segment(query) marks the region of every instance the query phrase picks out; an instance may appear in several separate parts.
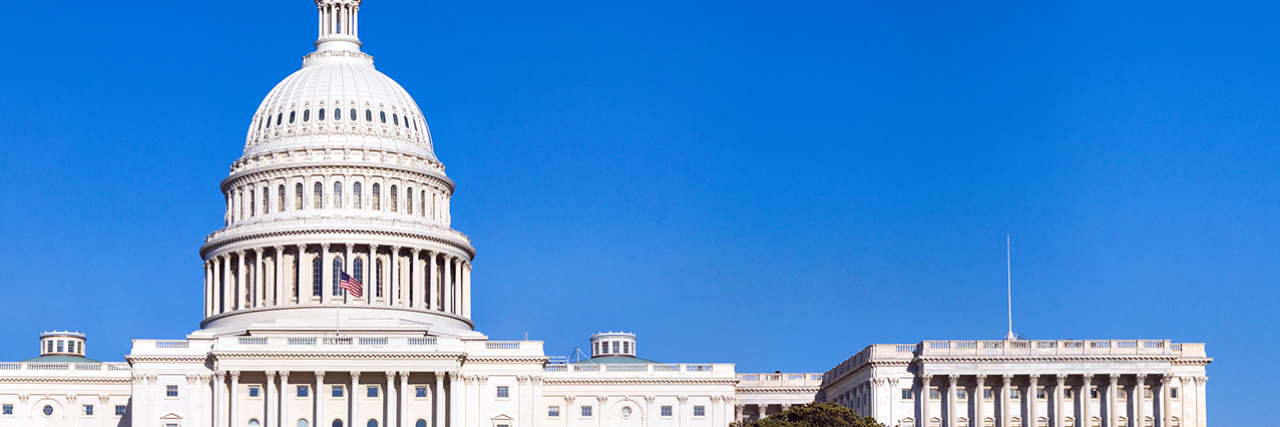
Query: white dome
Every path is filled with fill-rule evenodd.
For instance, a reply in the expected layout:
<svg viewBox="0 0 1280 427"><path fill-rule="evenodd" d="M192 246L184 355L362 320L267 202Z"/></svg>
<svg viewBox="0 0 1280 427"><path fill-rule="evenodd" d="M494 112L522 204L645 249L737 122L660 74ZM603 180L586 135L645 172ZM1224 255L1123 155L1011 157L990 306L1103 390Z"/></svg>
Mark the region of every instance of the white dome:
<svg viewBox="0 0 1280 427"><path fill-rule="evenodd" d="M303 68L287 77L270 92L257 110L250 127L244 152L246 158L254 155L305 148L349 148L395 152L423 157L435 161L429 129L418 107L409 94L396 82L374 68L370 57L362 53L349 51L320 51L306 56Z"/></svg>

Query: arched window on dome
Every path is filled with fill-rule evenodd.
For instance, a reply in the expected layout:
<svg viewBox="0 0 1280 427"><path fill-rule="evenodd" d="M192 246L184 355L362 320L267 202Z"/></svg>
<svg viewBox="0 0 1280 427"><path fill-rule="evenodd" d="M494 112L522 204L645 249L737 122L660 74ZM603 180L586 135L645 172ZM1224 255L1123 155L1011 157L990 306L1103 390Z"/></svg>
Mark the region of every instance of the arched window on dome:
<svg viewBox="0 0 1280 427"><path fill-rule="evenodd" d="M277 197L278 201L278 210L283 212L286 208L286 191L285 187L282 183L278 188L278 193Z"/></svg>
<svg viewBox="0 0 1280 427"><path fill-rule="evenodd" d="M289 123L291 124L295 122L296 111L291 111L290 114Z"/></svg>
<svg viewBox="0 0 1280 427"><path fill-rule="evenodd" d="M408 187L406 194L406 213L412 216L413 212L413 187Z"/></svg>
<svg viewBox="0 0 1280 427"><path fill-rule="evenodd" d="M381 259L377 259L375 262L375 285L376 297L381 298L383 295L382 275L383 269L383 263Z"/></svg>
<svg viewBox="0 0 1280 427"><path fill-rule="evenodd" d="M333 259L332 290L332 296L338 296L343 295L345 291L340 288L340 279L341 275L340 272L344 271L343 266L343 260L340 256Z"/></svg>
<svg viewBox="0 0 1280 427"><path fill-rule="evenodd" d="M297 422L296 427L309 427L306 419L299 419Z"/></svg>
<svg viewBox="0 0 1280 427"><path fill-rule="evenodd" d="M317 111L318 117L317 117L319 121L324 121L325 119L326 110L322 108Z"/></svg>
<svg viewBox="0 0 1280 427"><path fill-rule="evenodd" d="M261 192L262 196L263 214L270 214L270 196L269 187L263 187Z"/></svg>
<svg viewBox="0 0 1280 427"><path fill-rule="evenodd" d="M332 423L332 427L343 427L343 423L342 420L338 419L335 419Z"/></svg>
<svg viewBox="0 0 1280 427"><path fill-rule="evenodd" d="M390 188L390 192L389 194L390 198L390 202L389 207L391 212L398 212L398 197L397 199L398 194L396 185L392 185Z"/></svg>
<svg viewBox="0 0 1280 427"><path fill-rule="evenodd" d="M363 259L358 257L353 260L353 277L358 281L362 283L368 282L364 276Z"/></svg>
<svg viewBox="0 0 1280 427"><path fill-rule="evenodd" d="M341 108L334 108L334 120L339 122L342 118Z"/></svg>
<svg viewBox="0 0 1280 427"><path fill-rule="evenodd" d="M372 122L373 120L373 118L372 113L370 109L366 109L366 119L368 122Z"/></svg>
<svg viewBox="0 0 1280 427"><path fill-rule="evenodd" d="M237 201L238 211L239 211L237 216L239 221L245 218L244 212L243 193L242 189L237 192Z"/></svg>
<svg viewBox="0 0 1280 427"><path fill-rule="evenodd" d="M372 187L372 206L374 210L381 210L380 197L380 186L378 183L374 183Z"/></svg>
<svg viewBox="0 0 1280 427"><path fill-rule="evenodd" d="M363 205L362 198L362 190L360 181L353 184L353 208L358 209L362 209Z"/></svg>
<svg viewBox="0 0 1280 427"><path fill-rule="evenodd" d="M300 278L300 268L299 257L303 254L299 253L294 258L292 262L293 276L292 297L300 298L299 292Z"/></svg>
<svg viewBox="0 0 1280 427"><path fill-rule="evenodd" d="M250 188L249 193L250 204L249 213L250 217L255 216L256 212L255 190Z"/></svg>
<svg viewBox="0 0 1280 427"><path fill-rule="evenodd" d="M264 121L265 121L266 126L264 127L269 130L272 124L272 120L271 119L268 114L268 116L266 116ZM259 123L261 129L262 122Z"/></svg>
<svg viewBox="0 0 1280 427"><path fill-rule="evenodd" d="M263 121L261 117L260 117L256 119L257 123L257 131L260 132L262 131L263 127Z"/></svg>
<svg viewBox="0 0 1280 427"><path fill-rule="evenodd" d="M276 124L278 126L282 124L283 122L283 113L279 113L277 117Z"/></svg>
<svg viewBox="0 0 1280 427"><path fill-rule="evenodd" d="M410 126L410 121L409 116L406 115L404 123L404 125L406 128L407 129L411 129Z"/></svg>
<svg viewBox="0 0 1280 427"><path fill-rule="evenodd" d="M303 183L297 183L295 187L295 210L302 210L304 206L303 201Z"/></svg>
<svg viewBox="0 0 1280 427"><path fill-rule="evenodd" d="M420 200L419 198L420 207L419 211L421 216L426 217L426 199L425 190L420 191Z"/></svg>
<svg viewBox="0 0 1280 427"><path fill-rule="evenodd" d="M356 108L352 108L350 109L349 110L349 120L354 121L358 121L358 117Z"/></svg>
<svg viewBox="0 0 1280 427"><path fill-rule="evenodd" d="M308 109L304 110L303 118L303 122L308 122L310 117L310 111L311 110Z"/></svg>
<svg viewBox="0 0 1280 427"><path fill-rule="evenodd" d="M367 426L365 427L378 427L378 421L374 419L370 419L369 421L368 419Z"/></svg>
<svg viewBox="0 0 1280 427"><path fill-rule="evenodd" d="M427 424L425 420L424 419L420 419L416 421L415 426L416 427L427 427Z"/></svg>
<svg viewBox="0 0 1280 427"><path fill-rule="evenodd" d="M387 121L385 111L380 111L380 119L383 124L387 123Z"/></svg>
<svg viewBox="0 0 1280 427"><path fill-rule="evenodd" d="M399 121L398 115L395 113L394 112L392 116L393 120L393 124L396 126L399 126L400 122ZM385 117L385 112L384 115Z"/></svg>
<svg viewBox="0 0 1280 427"><path fill-rule="evenodd" d="M314 184L313 204L315 209L323 209L323 186L319 181Z"/></svg>
<svg viewBox="0 0 1280 427"><path fill-rule="evenodd" d="M415 132L421 132L417 119L413 123Z"/></svg>
<svg viewBox="0 0 1280 427"><path fill-rule="evenodd" d="M313 278L312 282L313 288L313 296L318 297L322 295L322 281L323 277L322 266L322 261L318 256L313 259Z"/></svg>
<svg viewBox="0 0 1280 427"><path fill-rule="evenodd" d="M342 196L342 184L340 181L334 183L333 204L335 209L340 209L344 207Z"/></svg>

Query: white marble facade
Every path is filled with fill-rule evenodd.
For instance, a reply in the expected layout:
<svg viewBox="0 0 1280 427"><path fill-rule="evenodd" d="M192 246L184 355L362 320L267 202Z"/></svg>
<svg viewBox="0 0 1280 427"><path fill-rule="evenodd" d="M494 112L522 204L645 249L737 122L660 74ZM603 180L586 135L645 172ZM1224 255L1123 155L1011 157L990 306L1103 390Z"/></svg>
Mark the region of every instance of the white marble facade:
<svg viewBox="0 0 1280 427"><path fill-rule="evenodd" d="M57 331L41 336L39 358L0 364L0 427L724 427L736 420L754 419L817 399L841 402L896 427L920 419L937 419L933 425L962 426L970 419L990 418L1003 427L1006 419L1044 419L1058 427L1063 417L1097 418L1110 427L1119 419L1156 419L1160 426L1205 426L1204 346L1154 341L927 342L911 346L873 346L828 373L737 374L733 364L661 363L638 358L635 335L609 332L592 337L592 358L574 363L548 357L539 341L490 341L471 320L472 282L473 247L468 236L451 228L450 202L455 186L434 154L430 131L418 106L400 85L374 68L358 37L360 0L315 0L318 16L316 51L303 57L303 67L272 89L252 118L243 153L219 185L225 198L224 227L208 235L199 252L204 261L204 319L197 330L180 340L135 340L126 362L105 363L86 358L84 335ZM1044 386L1051 397L1015 407L1004 398L978 405L947 401L917 402L920 386L947 391L1005 387L1003 381L1022 391ZM1074 406L1057 395L1067 386L1076 387L1084 377L1101 390L1101 400ZM1120 389L1131 390L1136 383L1152 389L1156 398L1127 412L1115 401ZM341 287L344 274L362 284L359 293ZM1177 397L1163 398L1177 387Z"/></svg>

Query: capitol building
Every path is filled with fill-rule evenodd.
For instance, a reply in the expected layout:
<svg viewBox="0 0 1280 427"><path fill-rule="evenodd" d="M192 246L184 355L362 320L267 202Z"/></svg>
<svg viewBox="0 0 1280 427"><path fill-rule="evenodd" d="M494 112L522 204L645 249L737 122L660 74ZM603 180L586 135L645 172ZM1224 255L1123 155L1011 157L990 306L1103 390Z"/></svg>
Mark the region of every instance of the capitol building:
<svg viewBox="0 0 1280 427"><path fill-rule="evenodd" d="M219 187L225 199L224 227L208 235L199 250L204 266L203 322L184 339L135 341L124 363L92 360L90 337L71 331L42 333L32 359L0 363L0 427L724 427L735 421L752 420L812 401L836 402L889 426L990 427L1202 427L1206 425L1206 345L1165 340L925 341L912 344L874 344L848 359L804 373L738 373L732 361L711 364L645 360L636 334L606 331L590 337L590 358L548 357L540 341L492 341L472 322L472 293L495 291L470 280L475 249L467 235L451 228L450 203L455 187L435 153L428 123L409 92L378 70L358 39L360 0L315 0L319 14L316 50L303 58L302 67L269 92L250 121L243 152Z"/></svg>

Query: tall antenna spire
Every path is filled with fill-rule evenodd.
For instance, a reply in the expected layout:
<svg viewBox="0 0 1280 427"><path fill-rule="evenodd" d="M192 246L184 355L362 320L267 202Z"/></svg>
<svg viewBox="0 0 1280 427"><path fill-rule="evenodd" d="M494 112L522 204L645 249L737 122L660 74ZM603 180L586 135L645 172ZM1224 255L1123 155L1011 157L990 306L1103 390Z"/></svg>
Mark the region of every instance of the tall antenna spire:
<svg viewBox="0 0 1280 427"><path fill-rule="evenodd" d="M1011 250L1010 235L1007 233L1006 240L1007 270L1007 282L1008 332L1005 338L1007 340L1016 340L1018 336L1013 332L1012 323L1012 313L1011 290Z"/></svg>

